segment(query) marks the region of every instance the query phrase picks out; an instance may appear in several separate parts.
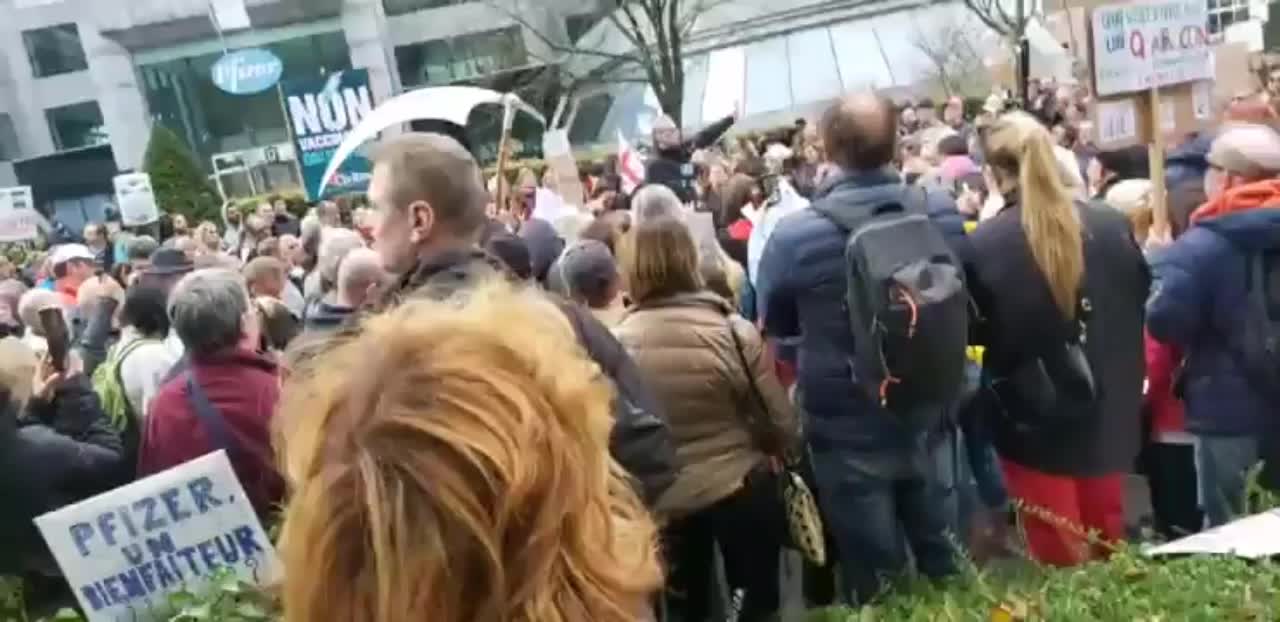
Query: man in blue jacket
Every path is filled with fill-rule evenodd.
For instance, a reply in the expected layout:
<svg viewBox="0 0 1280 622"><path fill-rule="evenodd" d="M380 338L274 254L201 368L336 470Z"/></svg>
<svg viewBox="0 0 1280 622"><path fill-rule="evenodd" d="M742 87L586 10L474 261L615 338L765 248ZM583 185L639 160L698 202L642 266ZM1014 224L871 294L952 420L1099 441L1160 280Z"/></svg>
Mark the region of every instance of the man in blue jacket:
<svg viewBox="0 0 1280 622"><path fill-rule="evenodd" d="M880 592L882 581L903 572L912 556L922 574L936 578L955 572L954 548L946 535L946 522L923 431L910 428L853 383L851 366L855 345L844 304L846 285L844 250L848 234L811 208L787 216L776 228L761 258L757 285L760 310L768 336L798 343L798 388L804 411L809 414L807 437L828 526L835 538L846 588L852 591L854 602L865 602ZM815 194L815 207L825 203L841 210L868 210L891 201L924 206L950 239L963 239L963 221L949 196L906 187L890 166L895 150L896 117L892 103L872 94L859 94L836 104L824 115L821 129L829 157L841 170L823 184Z"/></svg>
<svg viewBox="0 0 1280 622"><path fill-rule="evenodd" d="M1263 440L1275 440L1280 394L1274 385L1246 366L1245 345L1262 337L1247 330L1257 312L1250 298L1250 267L1261 253L1280 251L1280 137L1272 129L1254 124L1227 127L1211 144L1204 189L1209 201L1191 216L1192 227L1168 248L1154 251L1151 259L1155 282L1147 307L1149 332L1157 340L1181 347L1185 356L1182 378L1188 431L1196 437L1196 456L1201 502L1211 525L1221 525L1244 512L1245 475L1263 456Z"/></svg>

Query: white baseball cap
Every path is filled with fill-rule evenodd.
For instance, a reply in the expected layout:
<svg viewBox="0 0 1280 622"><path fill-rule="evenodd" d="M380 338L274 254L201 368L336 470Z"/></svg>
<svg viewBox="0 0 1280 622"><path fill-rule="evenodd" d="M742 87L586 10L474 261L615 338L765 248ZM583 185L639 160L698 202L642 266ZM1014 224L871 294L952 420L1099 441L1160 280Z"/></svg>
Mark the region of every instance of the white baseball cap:
<svg viewBox="0 0 1280 622"><path fill-rule="evenodd" d="M95 261L95 256L84 244L63 244L54 248L50 256L50 261L52 266L60 265L72 260L78 260Z"/></svg>

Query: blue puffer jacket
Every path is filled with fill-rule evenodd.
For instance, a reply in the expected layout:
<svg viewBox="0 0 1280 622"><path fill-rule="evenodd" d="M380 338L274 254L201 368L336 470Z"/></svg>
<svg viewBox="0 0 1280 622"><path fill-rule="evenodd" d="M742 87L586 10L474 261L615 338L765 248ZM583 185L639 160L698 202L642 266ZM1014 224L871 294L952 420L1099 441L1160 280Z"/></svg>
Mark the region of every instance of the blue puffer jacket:
<svg viewBox="0 0 1280 622"><path fill-rule="evenodd" d="M1275 409L1246 378L1237 361L1238 344L1242 338L1243 319L1248 310L1247 269L1250 251L1280 245L1280 206L1233 213L1199 222L1165 251L1152 258L1155 286L1147 308L1149 332L1158 340L1181 347L1187 354L1184 379L1187 426L1191 433L1207 435L1257 435Z"/></svg>
<svg viewBox="0 0 1280 622"><path fill-rule="evenodd" d="M1214 136L1212 132L1202 132L1170 152L1166 159L1165 175L1167 188L1174 188L1188 181L1203 178L1208 168L1207 155L1212 143Z"/></svg>
<svg viewBox="0 0 1280 622"><path fill-rule="evenodd" d="M805 410L811 417L807 435L839 443L842 447L886 450L911 449L918 437L853 384L850 362L855 346L844 307L846 286L844 249L848 235L811 208L790 215L778 224L765 249L758 269L757 300L767 335L798 344L798 386ZM904 188L897 174L886 170L847 172L830 179L815 192L815 204L835 204L839 209L867 210L890 201L927 201L927 210L954 244L964 243L963 219L948 194L941 192L922 193L918 188Z"/></svg>

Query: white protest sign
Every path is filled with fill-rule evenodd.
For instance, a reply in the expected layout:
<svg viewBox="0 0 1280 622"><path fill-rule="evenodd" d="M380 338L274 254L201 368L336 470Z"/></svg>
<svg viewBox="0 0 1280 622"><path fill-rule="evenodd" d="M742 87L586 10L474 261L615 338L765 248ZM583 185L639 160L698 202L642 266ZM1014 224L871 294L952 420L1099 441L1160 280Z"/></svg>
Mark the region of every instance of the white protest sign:
<svg viewBox="0 0 1280 622"><path fill-rule="evenodd" d="M35 209L31 186L17 186L19 187L0 188L0 242L14 242L34 239L38 236L39 226L43 219Z"/></svg>
<svg viewBox="0 0 1280 622"><path fill-rule="evenodd" d="M1213 529L1162 545L1148 548L1146 554L1152 556L1187 554L1204 554L1229 555L1249 559L1259 559L1280 555L1280 509L1267 512L1244 518Z"/></svg>
<svg viewBox="0 0 1280 622"><path fill-rule="evenodd" d="M228 568L242 580L263 584L277 579L279 561L223 451L217 452L34 519L90 622L121 622L147 619L148 610L163 605L170 592L196 589L217 569Z"/></svg>
<svg viewBox="0 0 1280 622"><path fill-rule="evenodd" d="M1207 32L1207 4L1202 0L1142 0L1135 2L1099 7L1092 13L1093 57L1096 93L1101 96L1138 91L1196 80L1211 79L1215 73Z"/></svg>
<svg viewBox="0 0 1280 622"><path fill-rule="evenodd" d="M159 210L153 192L149 174L145 173L118 174L113 180L117 204L120 211L122 225L132 227L150 224L159 220Z"/></svg>
<svg viewBox="0 0 1280 622"><path fill-rule="evenodd" d="M1096 126L1099 145L1108 145L1131 140L1137 137L1137 123L1136 104L1131 98L1113 101L1098 101L1097 106L1097 114L1098 120Z"/></svg>
<svg viewBox="0 0 1280 622"><path fill-rule="evenodd" d="M1192 88L1192 98L1194 115L1197 120L1207 120L1212 117L1213 107L1213 93L1214 83L1206 81L1201 81L1194 84Z"/></svg>

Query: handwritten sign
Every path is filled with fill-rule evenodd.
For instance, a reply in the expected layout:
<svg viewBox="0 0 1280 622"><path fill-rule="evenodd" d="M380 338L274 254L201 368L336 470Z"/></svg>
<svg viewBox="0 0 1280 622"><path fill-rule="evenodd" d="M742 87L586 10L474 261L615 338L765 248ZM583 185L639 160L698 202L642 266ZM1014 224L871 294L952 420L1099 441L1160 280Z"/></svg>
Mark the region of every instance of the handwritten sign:
<svg viewBox="0 0 1280 622"><path fill-rule="evenodd" d="M14 242L35 239L38 235L39 226L42 218L35 209L31 186L17 186L19 187L0 188L0 242Z"/></svg>
<svg viewBox="0 0 1280 622"><path fill-rule="evenodd" d="M146 225L156 222L159 218L159 210L153 193L150 176L146 173L121 174L113 178L113 183L122 224L130 227Z"/></svg>
<svg viewBox="0 0 1280 622"><path fill-rule="evenodd" d="M1129 99L1112 101L1098 101L1097 106L1097 120L1096 127L1099 145L1103 146L1126 142L1135 139L1138 133L1136 107L1135 101Z"/></svg>
<svg viewBox="0 0 1280 622"><path fill-rule="evenodd" d="M217 569L228 568L243 580L264 583L274 580L280 563L224 453L220 451L37 518L36 523L90 622L120 622L146 619L145 613L163 604L168 593L184 589L195 589Z"/></svg>
<svg viewBox="0 0 1280 622"><path fill-rule="evenodd" d="M1144 0L1096 8L1091 20L1095 90L1099 97L1212 78L1215 71L1207 31L1207 4L1202 0Z"/></svg>

